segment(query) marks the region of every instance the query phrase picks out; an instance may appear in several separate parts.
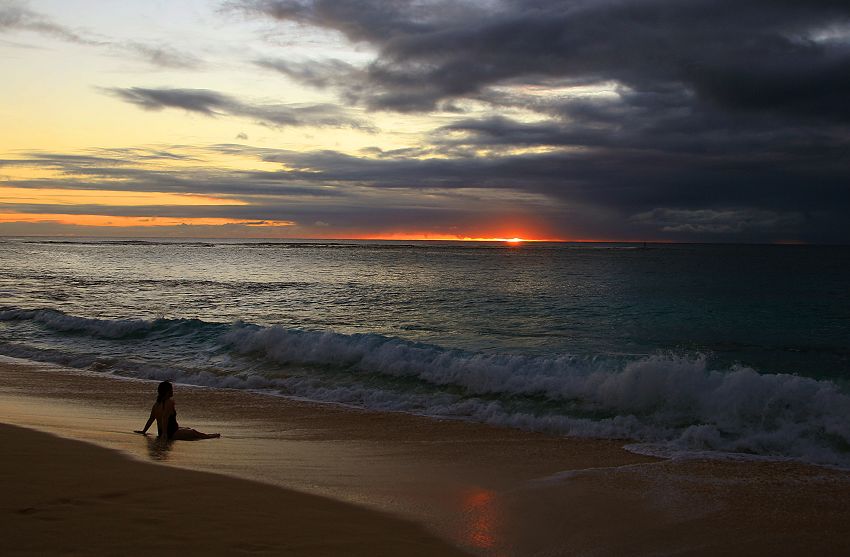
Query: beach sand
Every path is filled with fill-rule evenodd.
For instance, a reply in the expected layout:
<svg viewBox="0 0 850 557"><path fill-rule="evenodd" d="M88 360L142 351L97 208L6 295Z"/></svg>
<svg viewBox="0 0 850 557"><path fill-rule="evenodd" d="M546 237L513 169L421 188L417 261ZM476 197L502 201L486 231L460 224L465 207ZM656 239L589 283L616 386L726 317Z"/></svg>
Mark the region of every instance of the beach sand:
<svg viewBox="0 0 850 557"><path fill-rule="evenodd" d="M0 364L0 409L3 421L114 449L117 453L12 428L2 428L4 459L2 480L7 499L0 534L17 541L13 547L35 553L62 551L65 543L97 543L105 553L125 553L124 547L221 553L263 551L299 555L451 555L453 550L495 556L603 555L751 555L850 554L850 473L792 463L701 460L661 460L624 451L621 442L569 439L490 426L396 414L367 412L246 392L175 386L180 425L221 432L223 439L164 445L131 432L144 424L157 384L4 359ZM162 529L180 536L169 541Z"/></svg>
<svg viewBox="0 0 850 557"><path fill-rule="evenodd" d="M5 449L1 461L3 554L160 555L182 554L197 555L226 554L330 556L463 555L460 551L426 533L421 527L377 512L324 498L225 476L153 465L131 460L117 452L31 430L0 424L0 443Z"/></svg>

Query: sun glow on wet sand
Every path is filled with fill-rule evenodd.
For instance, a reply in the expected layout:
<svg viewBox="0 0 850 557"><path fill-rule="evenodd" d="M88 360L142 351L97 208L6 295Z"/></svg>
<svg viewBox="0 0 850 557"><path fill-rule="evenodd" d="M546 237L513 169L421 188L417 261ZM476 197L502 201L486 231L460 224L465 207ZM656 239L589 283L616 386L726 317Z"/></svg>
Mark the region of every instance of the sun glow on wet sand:
<svg viewBox="0 0 850 557"><path fill-rule="evenodd" d="M464 517L461 534L461 539L464 544L474 548L488 550L494 549L498 542L498 534L500 527L500 509L494 492L481 488L471 488L462 495L462 509Z"/></svg>

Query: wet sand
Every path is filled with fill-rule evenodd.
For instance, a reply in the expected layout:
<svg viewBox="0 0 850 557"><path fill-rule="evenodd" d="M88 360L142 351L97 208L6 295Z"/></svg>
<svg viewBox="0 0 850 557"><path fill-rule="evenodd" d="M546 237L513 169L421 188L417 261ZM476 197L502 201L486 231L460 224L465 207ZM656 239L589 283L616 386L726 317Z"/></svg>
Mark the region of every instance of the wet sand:
<svg viewBox="0 0 850 557"><path fill-rule="evenodd" d="M157 384L3 360L0 364L0 409L4 421L111 448L133 459L262 482L292 491L324 497L358 512L374 511L414 523L453 546L475 554L501 556L664 554L699 555L755 555L850 554L850 539L846 528L850 515L850 473L796 464L706 461L667 461L628 453L618 442L568 439L462 422L442 421L399 414L382 414L296 401L241 391L215 390L177 385L175 396L181 425L222 433L223 439L198 442L177 442L164 446L130 432L143 426ZM206 506L233 510L234 504L227 495L210 493ZM272 532L287 509L273 510L265 528ZM132 480L116 475L115 490L132 489ZM346 544L343 534L330 543ZM15 478L4 474L4 488ZM22 513L18 520L37 520ZM54 499L65 497L54 490Z"/></svg>

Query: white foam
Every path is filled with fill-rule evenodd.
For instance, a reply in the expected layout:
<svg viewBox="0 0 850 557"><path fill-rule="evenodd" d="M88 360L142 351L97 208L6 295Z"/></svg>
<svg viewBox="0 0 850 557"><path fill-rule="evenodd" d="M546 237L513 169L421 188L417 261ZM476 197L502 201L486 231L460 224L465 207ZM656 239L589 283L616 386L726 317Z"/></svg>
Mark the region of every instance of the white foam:
<svg viewBox="0 0 850 557"><path fill-rule="evenodd" d="M467 418L488 423L581 436L623 438L664 443L672 452L713 451L787 457L831 464L850 464L850 398L833 382L785 374L762 374L742 366L726 370L709 370L705 356L658 355L624 363L603 358L585 359L567 355L540 357L517 355L494 355L448 350L375 335L340 335L238 325L223 338L238 352L256 354L283 365L321 365L348 368L351 372L415 378L437 386L463 387L464 396L446 396L415 401L396 395L397 409L420 406L423 413ZM565 407L563 413L510 411L506 398L531 395ZM320 398L340 397L386 408L392 405L376 393L354 393L349 386L345 392L310 392L307 396ZM311 390L303 385L290 387L302 392ZM498 396L495 401L483 397Z"/></svg>

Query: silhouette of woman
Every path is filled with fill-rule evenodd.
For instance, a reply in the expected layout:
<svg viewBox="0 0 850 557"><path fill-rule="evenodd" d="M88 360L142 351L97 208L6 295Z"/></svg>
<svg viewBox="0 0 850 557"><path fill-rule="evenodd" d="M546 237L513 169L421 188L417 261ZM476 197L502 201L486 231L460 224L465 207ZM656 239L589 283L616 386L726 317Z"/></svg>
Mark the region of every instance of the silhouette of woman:
<svg viewBox="0 0 850 557"><path fill-rule="evenodd" d="M159 438L169 440L200 440L220 437L220 433L208 434L200 432L191 428L179 427L176 418L176 409L173 397L173 385L168 381L163 381L157 386L158 398L152 407L150 417L142 430L135 430L135 432L145 435L152 424L156 420Z"/></svg>

